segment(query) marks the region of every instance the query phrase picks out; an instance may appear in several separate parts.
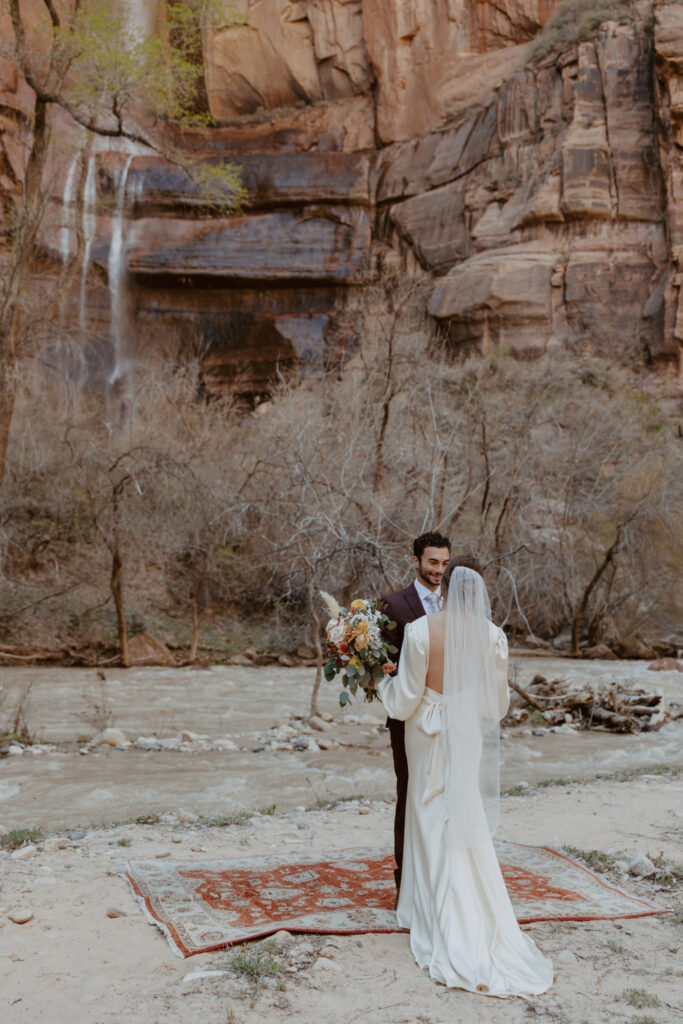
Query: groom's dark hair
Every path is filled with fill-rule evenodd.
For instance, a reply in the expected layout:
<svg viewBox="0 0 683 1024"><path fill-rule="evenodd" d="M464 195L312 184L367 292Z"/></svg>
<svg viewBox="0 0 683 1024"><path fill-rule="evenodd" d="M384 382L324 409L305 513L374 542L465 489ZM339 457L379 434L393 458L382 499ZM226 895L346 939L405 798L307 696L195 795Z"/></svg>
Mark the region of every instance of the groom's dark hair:
<svg viewBox="0 0 683 1024"><path fill-rule="evenodd" d="M413 541L413 552L416 558L421 559L422 555L427 547L446 548L450 551L451 545L449 539L436 532L428 532L422 534Z"/></svg>

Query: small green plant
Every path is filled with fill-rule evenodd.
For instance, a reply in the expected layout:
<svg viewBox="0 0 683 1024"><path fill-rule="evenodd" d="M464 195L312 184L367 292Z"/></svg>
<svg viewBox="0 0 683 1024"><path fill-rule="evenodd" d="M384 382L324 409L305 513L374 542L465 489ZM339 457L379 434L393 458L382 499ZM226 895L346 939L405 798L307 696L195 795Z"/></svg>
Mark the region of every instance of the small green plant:
<svg viewBox="0 0 683 1024"><path fill-rule="evenodd" d="M230 961L230 967L233 972L257 982L264 977L275 977L282 973L282 966L260 947L255 949L249 948L243 950L233 956Z"/></svg>
<svg viewBox="0 0 683 1024"><path fill-rule="evenodd" d="M531 724L538 727L543 727L548 725L542 714L538 709L529 707L529 719Z"/></svg>
<svg viewBox="0 0 683 1024"><path fill-rule="evenodd" d="M627 952L626 948L622 945L616 941L612 939L608 939L606 943L606 947L613 953L622 954Z"/></svg>
<svg viewBox="0 0 683 1024"><path fill-rule="evenodd" d="M140 815L135 818L135 824L158 824L160 819L158 814L151 813L153 814Z"/></svg>
<svg viewBox="0 0 683 1024"><path fill-rule="evenodd" d="M211 818L207 821L210 826L223 827L246 824L254 816L254 812L248 811L241 811L234 814L228 815L219 815Z"/></svg>
<svg viewBox="0 0 683 1024"><path fill-rule="evenodd" d="M632 988L627 988L622 993L621 998L627 1003L639 1009L646 1007L657 1007L661 1006L661 1001L657 996L649 993L644 989Z"/></svg>
<svg viewBox="0 0 683 1024"><path fill-rule="evenodd" d="M580 860L595 870L601 872L609 869L612 865L613 859L607 854L597 850L584 850L570 846L566 846L562 849L570 856Z"/></svg>
<svg viewBox="0 0 683 1024"><path fill-rule="evenodd" d="M273 816L275 813L277 805L275 804L269 805L271 806L261 808L258 813L265 816Z"/></svg>
<svg viewBox="0 0 683 1024"><path fill-rule="evenodd" d="M118 846L123 847L127 847L131 845L130 839L123 837L118 839L117 844Z"/></svg>
<svg viewBox="0 0 683 1024"><path fill-rule="evenodd" d="M522 796L527 795L529 791L529 787L517 785L503 792L505 796Z"/></svg>
<svg viewBox="0 0 683 1024"><path fill-rule="evenodd" d="M314 805L314 809L320 810L331 809L344 803L355 801L361 801L365 799L364 794L353 794L346 796L342 796L331 799L319 798Z"/></svg>
<svg viewBox="0 0 683 1024"><path fill-rule="evenodd" d="M17 849L26 844L32 842L40 842L43 838L43 834L41 829L36 827L11 830L0 837L0 846L5 849L10 850Z"/></svg>
<svg viewBox="0 0 683 1024"><path fill-rule="evenodd" d="M637 1015L630 1018L630 1024L657 1024L655 1018L650 1015Z"/></svg>

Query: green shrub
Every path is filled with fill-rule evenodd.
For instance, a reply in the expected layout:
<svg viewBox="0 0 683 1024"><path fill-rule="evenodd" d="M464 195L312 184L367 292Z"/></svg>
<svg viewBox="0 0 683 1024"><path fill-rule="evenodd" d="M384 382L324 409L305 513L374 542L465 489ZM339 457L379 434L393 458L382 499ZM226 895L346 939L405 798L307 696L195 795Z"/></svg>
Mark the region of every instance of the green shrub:
<svg viewBox="0 0 683 1024"><path fill-rule="evenodd" d="M546 24L539 36L534 55L538 57L543 57L554 49L587 40L594 37L603 23L610 20L622 22L634 20L634 6L632 0L564 0Z"/></svg>

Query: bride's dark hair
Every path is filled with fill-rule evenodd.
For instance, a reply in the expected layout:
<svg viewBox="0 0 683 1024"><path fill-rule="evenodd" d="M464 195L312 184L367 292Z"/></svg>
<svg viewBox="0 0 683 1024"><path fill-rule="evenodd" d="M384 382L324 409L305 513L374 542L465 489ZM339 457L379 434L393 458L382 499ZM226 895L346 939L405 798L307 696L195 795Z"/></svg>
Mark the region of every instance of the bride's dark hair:
<svg viewBox="0 0 683 1024"><path fill-rule="evenodd" d="M441 585L447 589L453 570L457 567L462 567L471 569L479 574L483 579L483 567L476 557L468 555L455 556L450 560L441 580Z"/></svg>

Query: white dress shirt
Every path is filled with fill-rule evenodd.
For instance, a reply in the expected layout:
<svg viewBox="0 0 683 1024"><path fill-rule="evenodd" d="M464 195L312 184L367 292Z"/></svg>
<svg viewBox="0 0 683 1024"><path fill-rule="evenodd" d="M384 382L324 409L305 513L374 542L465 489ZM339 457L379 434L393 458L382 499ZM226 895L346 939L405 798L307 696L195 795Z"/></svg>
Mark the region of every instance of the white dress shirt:
<svg viewBox="0 0 683 1024"><path fill-rule="evenodd" d="M434 592L427 587L416 577L414 583L415 588L427 615L435 613L429 602L424 599L429 598L436 598L438 612L442 609L443 599L440 585Z"/></svg>

